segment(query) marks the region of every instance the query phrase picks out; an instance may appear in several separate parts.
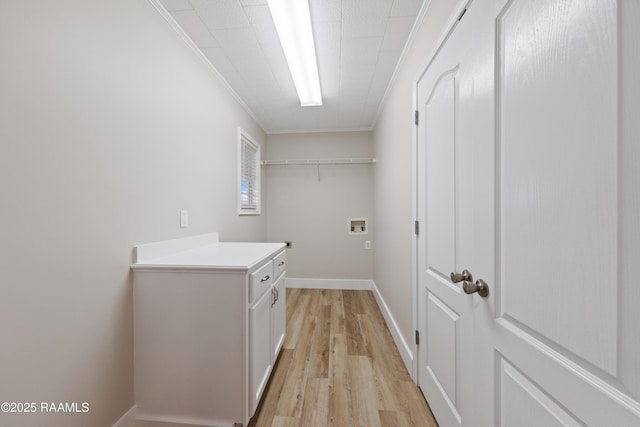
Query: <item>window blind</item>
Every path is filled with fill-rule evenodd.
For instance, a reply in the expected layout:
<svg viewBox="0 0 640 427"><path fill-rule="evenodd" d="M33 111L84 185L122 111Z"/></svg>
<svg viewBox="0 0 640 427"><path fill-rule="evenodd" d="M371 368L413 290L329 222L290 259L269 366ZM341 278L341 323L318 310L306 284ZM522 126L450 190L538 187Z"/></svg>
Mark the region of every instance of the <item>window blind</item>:
<svg viewBox="0 0 640 427"><path fill-rule="evenodd" d="M240 213L259 213L260 209L260 155L259 146L241 133L240 138L241 150L240 161L240 186L239 197Z"/></svg>

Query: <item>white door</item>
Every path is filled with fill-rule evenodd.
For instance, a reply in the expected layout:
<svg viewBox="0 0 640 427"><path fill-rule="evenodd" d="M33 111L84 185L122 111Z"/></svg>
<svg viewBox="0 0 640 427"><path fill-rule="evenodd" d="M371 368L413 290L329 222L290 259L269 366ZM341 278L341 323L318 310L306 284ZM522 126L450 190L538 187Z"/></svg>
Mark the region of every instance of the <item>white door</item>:
<svg viewBox="0 0 640 427"><path fill-rule="evenodd" d="M461 272L470 265L473 247L468 240L473 238L473 215L469 201L473 198L472 187L473 153L472 136L467 117L470 112L466 101L472 93L468 61L470 46L467 42L474 28L462 20L445 43L446 48L440 51L419 81L417 98L419 115L418 138L418 215L420 227L418 238L418 327L420 342L418 349L418 382L438 422L444 426L461 425L465 402L464 391L470 391L464 378L469 378L469 365L462 360L472 352L471 317L471 299L463 294L460 283L452 283L450 277L451 272Z"/></svg>
<svg viewBox="0 0 640 427"><path fill-rule="evenodd" d="M471 349L469 356L460 358L462 379L475 398L459 402L461 424L469 426L640 426L640 289L635 272L640 256L640 88L637 77L640 73L640 3L636 0L474 0L463 19L473 23L474 32L467 42L472 48L466 60L472 70L473 94L459 110L473 113L458 116L472 131L472 177L468 189L454 188L453 194L473 194L464 204L472 214L472 233L455 238L458 244L471 245L466 268L489 285L489 296L459 294L471 304L451 302L450 307L467 307L458 314L472 324L468 342L458 344ZM441 426L456 425L440 416ZM441 330L443 325L426 327Z"/></svg>
<svg viewBox="0 0 640 427"><path fill-rule="evenodd" d="M637 79L640 74L638 24L639 1L593 0L568 1L550 0L479 0L468 10L482 16L474 41L475 62L476 142L473 210L475 214L473 273L490 285L488 298L472 297L481 307L474 311L474 368L477 399L472 410L476 419L468 425L489 426L640 426L640 285L634 270L640 259L640 141Z"/></svg>

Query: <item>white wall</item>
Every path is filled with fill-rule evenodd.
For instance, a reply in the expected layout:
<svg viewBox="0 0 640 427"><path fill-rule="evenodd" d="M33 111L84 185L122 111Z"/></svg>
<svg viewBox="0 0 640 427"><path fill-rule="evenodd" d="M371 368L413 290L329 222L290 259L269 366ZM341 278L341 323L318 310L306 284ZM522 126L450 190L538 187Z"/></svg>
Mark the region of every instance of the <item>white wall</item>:
<svg viewBox="0 0 640 427"><path fill-rule="evenodd" d="M219 230L222 240L265 240L266 217L238 217L236 211L236 125L240 125L259 141L264 142L266 135L146 0L68 0L60 2L5 1L0 3L0 335L0 402L88 402L91 408L87 414L0 414L0 424L15 426L110 426L133 405L131 247L137 244ZM179 209L189 209L190 228L179 229Z"/></svg>
<svg viewBox="0 0 640 427"><path fill-rule="evenodd" d="M376 249L374 253L374 281L397 323L406 342L413 343L413 311L416 305L412 277L412 242L414 213L412 207L412 165L416 162L412 155L412 141L415 131L414 122L413 88L421 71L425 68L428 56L434 52L449 16L454 10L456 2L449 0L425 0L429 5L426 16L407 52L385 101L381 114L373 131L374 149L377 160L374 176L374 207L376 238Z"/></svg>
<svg viewBox="0 0 640 427"><path fill-rule="evenodd" d="M269 241L293 241L293 248L287 251L288 262L287 275L292 278L349 279L372 279L373 250L365 250L365 240L372 240L376 230L371 229L367 235L348 235L348 218L367 217L369 221L373 221L373 172L375 165L320 165L320 181L317 166L264 166L266 179L267 234ZM373 158L371 132L338 132L333 133L281 134L268 135L264 159L294 159Z"/></svg>

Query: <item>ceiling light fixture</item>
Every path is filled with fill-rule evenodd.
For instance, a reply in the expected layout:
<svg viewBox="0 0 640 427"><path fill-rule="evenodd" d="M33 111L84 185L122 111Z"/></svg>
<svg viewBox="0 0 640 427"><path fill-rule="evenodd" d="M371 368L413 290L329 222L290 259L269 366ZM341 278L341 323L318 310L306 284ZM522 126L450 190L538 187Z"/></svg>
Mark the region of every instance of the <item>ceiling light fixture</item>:
<svg viewBox="0 0 640 427"><path fill-rule="evenodd" d="M312 31L308 0L268 0L268 4L296 89L302 106L322 106L322 100L314 42Z"/></svg>

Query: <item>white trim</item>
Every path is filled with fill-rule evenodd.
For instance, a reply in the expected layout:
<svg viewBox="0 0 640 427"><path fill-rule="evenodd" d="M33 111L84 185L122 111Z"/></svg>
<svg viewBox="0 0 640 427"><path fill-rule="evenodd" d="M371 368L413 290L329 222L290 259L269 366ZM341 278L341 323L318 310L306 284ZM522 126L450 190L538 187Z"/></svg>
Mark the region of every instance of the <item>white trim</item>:
<svg viewBox="0 0 640 427"><path fill-rule="evenodd" d="M254 113L232 87L223 77L203 53L164 7L160 2L160 0L148 0L149 2L170 25L174 30L184 41L204 64L222 83L232 96L249 115L254 119L261 129L265 130L265 127Z"/></svg>
<svg viewBox="0 0 640 427"><path fill-rule="evenodd" d="M317 129L293 129L289 130L283 129L279 129L265 130L265 134L266 133L270 135L285 134L294 134L298 133L302 134L313 133L321 133L344 132L362 132L366 131L368 132L372 131L374 127L372 125L371 127L355 128L339 128Z"/></svg>
<svg viewBox="0 0 640 427"><path fill-rule="evenodd" d="M161 416L140 414L135 419L139 421L144 421L145 427L150 426L164 427L168 424L170 425L166 427L192 427L196 426L207 427L233 427L237 424L232 421L226 421L211 419L160 415Z"/></svg>
<svg viewBox="0 0 640 427"><path fill-rule="evenodd" d="M308 165L349 165L372 164L376 164L376 158L336 158L334 159L298 159L266 160L262 160L261 164L265 166Z"/></svg>
<svg viewBox="0 0 640 427"><path fill-rule="evenodd" d="M136 417L137 409L137 405L133 405L112 427L133 427Z"/></svg>
<svg viewBox="0 0 640 427"><path fill-rule="evenodd" d="M328 279L306 278L286 278L286 282L285 284L286 288L315 289L353 290L373 290L373 281L368 279Z"/></svg>
<svg viewBox="0 0 640 427"><path fill-rule="evenodd" d="M418 280L419 276L418 267L418 249L419 241L414 229L412 236L411 267L411 272L412 294L415 296L412 308L412 319L414 331L418 330L419 323L418 314L419 316ZM411 147L412 153L411 171L412 187L412 208L414 224L419 221L418 196L418 166L419 162L418 155L418 139L419 125L414 125L412 135ZM417 385L418 382L418 357L414 357L410 373L412 378ZM418 85L416 80L413 86L412 102L414 106L414 111L418 111L418 101L417 97L418 91ZM415 343L413 349L416 356L418 355L418 349ZM424 228L426 224L418 224L418 226ZM418 117L418 123L425 119Z"/></svg>
<svg viewBox="0 0 640 427"><path fill-rule="evenodd" d="M392 314L378 289L373 281L371 283L374 296L387 325L388 329L389 329L400 354L407 370L411 373L414 366L414 362L416 361L412 348L404 338Z"/></svg>

